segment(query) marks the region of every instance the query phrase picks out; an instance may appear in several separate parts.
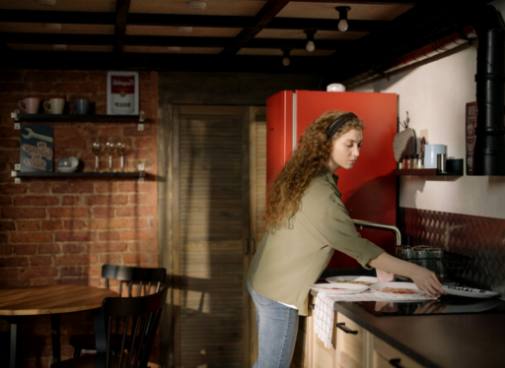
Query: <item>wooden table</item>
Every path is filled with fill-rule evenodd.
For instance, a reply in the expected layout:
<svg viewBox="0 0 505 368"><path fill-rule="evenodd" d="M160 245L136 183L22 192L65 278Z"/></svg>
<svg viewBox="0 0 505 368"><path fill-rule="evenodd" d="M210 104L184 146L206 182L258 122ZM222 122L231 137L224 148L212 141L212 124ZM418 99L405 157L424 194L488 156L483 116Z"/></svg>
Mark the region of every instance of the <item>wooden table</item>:
<svg viewBox="0 0 505 368"><path fill-rule="evenodd" d="M10 362L9 367L16 368L16 353L18 321L25 316L32 316L51 315L51 330L53 357L53 362L60 362L60 314L100 309L104 298L119 295L111 290L82 285L52 285L49 286L9 289L0 289L0 318L6 318L10 324Z"/></svg>

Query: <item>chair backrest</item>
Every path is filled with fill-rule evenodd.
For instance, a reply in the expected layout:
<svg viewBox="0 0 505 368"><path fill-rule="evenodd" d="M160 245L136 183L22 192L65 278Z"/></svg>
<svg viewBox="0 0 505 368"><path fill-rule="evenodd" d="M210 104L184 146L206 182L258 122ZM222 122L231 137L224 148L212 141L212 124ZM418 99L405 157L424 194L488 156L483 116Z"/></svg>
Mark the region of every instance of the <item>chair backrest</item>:
<svg viewBox="0 0 505 368"><path fill-rule="evenodd" d="M135 296L151 294L151 293L159 291L160 287L166 280L166 268L149 268L133 266L129 266L108 264L104 264L102 267L102 278L104 278L106 287L111 288L114 280L116 281L119 294L122 296Z"/></svg>
<svg viewBox="0 0 505 368"><path fill-rule="evenodd" d="M103 303L102 308L95 321L97 357L97 367L108 368L112 367L127 368L143 368L147 367L149 356L154 340L166 297L167 287L162 285L159 291L154 294L136 297L116 297L106 298Z"/></svg>

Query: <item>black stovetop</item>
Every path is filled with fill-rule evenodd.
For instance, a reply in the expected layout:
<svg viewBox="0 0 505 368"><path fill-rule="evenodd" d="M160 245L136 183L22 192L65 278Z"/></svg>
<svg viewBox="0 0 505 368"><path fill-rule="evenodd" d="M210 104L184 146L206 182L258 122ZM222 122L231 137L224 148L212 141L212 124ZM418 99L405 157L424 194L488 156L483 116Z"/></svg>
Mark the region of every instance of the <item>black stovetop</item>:
<svg viewBox="0 0 505 368"><path fill-rule="evenodd" d="M505 313L505 301L495 298L485 299L458 297L457 296L443 295L439 299L419 302L382 302L378 301L370 302L355 302L367 311L377 316L387 316L426 315L449 314L489 313Z"/></svg>

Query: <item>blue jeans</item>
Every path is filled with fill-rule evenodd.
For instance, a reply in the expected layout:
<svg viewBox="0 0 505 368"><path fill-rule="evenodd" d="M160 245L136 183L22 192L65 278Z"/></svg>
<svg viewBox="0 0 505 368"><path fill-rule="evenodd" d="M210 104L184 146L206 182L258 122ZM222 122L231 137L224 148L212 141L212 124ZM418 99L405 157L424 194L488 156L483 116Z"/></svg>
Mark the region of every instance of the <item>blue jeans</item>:
<svg viewBox="0 0 505 368"><path fill-rule="evenodd" d="M263 296L254 291L250 286L248 289L256 308L256 321L258 333L258 356L253 368L289 368L291 363L295 346L298 329L299 316L297 310L286 306Z"/></svg>

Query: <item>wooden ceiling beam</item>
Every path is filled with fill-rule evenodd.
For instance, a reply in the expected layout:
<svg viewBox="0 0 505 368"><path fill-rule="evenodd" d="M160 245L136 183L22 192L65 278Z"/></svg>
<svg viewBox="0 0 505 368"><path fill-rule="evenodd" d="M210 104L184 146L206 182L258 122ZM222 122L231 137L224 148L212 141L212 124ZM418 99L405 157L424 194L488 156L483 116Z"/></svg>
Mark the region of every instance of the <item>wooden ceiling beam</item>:
<svg viewBox="0 0 505 368"><path fill-rule="evenodd" d="M219 28L249 28L254 27L256 21L254 16L214 16L146 13L128 13L127 25L158 26L185 26ZM113 25L116 20L114 13L78 12L44 11L35 11L1 10L0 17L0 22L41 23L84 24L94 24ZM278 29L301 29L336 30L338 21L336 11L334 19L321 19L274 17L265 28ZM358 20L349 19L349 23L351 31L366 32L372 32L384 27L388 22L384 21Z"/></svg>
<svg viewBox="0 0 505 368"><path fill-rule="evenodd" d="M116 68L137 70L204 71L237 72L288 73L321 73L326 63L324 57L291 57L291 63L289 67L282 66L282 56L263 56L235 55L231 57L223 57L219 55L188 55L160 54L124 53L120 55L107 53L59 52L29 51L18 51L14 53L10 53L6 57L0 58L0 68L24 68L33 67L33 60L37 60L37 68L44 69L71 69L94 70L104 70Z"/></svg>
<svg viewBox="0 0 505 368"><path fill-rule="evenodd" d="M358 4L381 5L385 5L406 4L415 4L420 1L406 0L389 0L391 1L383 0L351 0L347 1L325 0L290 0L293 2L297 2L320 3L336 3L348 5L353 4Z"/></svg>
<svg viewBox="0 0 505 368"><path fill-rule="evenodd" d="M114 34L115 32L114 53L120 53L123 51L124 41L126 33L127 18L128 16L130 5L130 0L116 0L116 10L115 29Z"/></svg>
<svg viewBox="0 0 505 368"><path fill-rule="evenodd" d="M96 12L60 11L42 11L20 10L16 10L2 9L0 13L0 22L29 23L50 23L73 24L100 24L111 25L115 24L116 16L113 12Z"/></svg>
<svg viewBox="0 0 505 368"><path fill-rule="evenodd" d="M221 55L234 55L252 39L258 33L263 29L267 27L268 23L281 11L290 0L268 0L255 17L255 24L251 27L244 28L235 38L232 46L226 48L222 51Z"/></svg>
<svg viewBox="0 0 505 368"><path fill-rule="evenodd" d="M50 34L40 33L0 33L0 41L5 43L14 44L46 44L89 45L115 45L116 39L114 35L101 35L91 34L87 35L77 34L64 34L54 33ZM122 42L123 46L129 45L142 46L168 46L191 47L225 47L233 45L233 38L215 37L183 37L161 36L148 36L126 35ZM285 48L294 49L304 49L306 41L305 39L285 39L255 38L248 43L246 47L257 48L270 48L281 49ZM346 45L353 41L347 40L316 39L316 47L320 50L333 50L343 45Z"/></svg>

